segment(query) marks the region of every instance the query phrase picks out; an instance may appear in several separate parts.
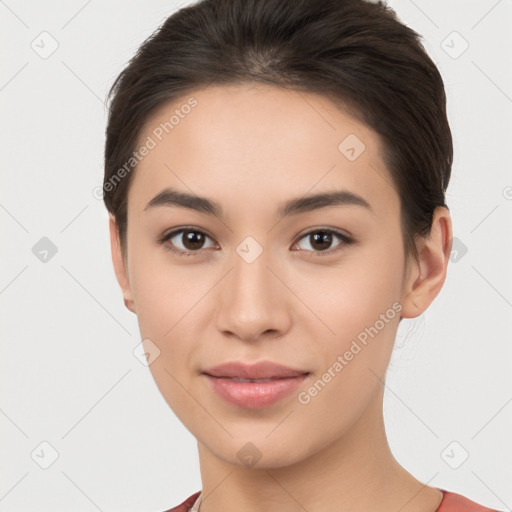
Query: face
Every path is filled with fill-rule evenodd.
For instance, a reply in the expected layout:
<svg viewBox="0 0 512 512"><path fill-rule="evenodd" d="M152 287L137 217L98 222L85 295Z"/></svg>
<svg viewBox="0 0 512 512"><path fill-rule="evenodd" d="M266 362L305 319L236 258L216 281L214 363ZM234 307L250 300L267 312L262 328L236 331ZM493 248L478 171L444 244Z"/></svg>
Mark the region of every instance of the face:
<svg viewBox="0 0 512 512"><path fill-rule="evenodd" d="M158 354L149 368L168 405L198 441L220 459L242 466L240 454L251 442L261 457L260 466L275 467L300 461L350 432L374 400L389 361L397 328L411 288L404 278L405 259L400 224L400 202L382 161L379 136L323 97L264 86L208 87L161 109L149 119L140 137L141 145L151 137L156 144L137 166L128 194L127 265L121 266L118 250L113 247L117 276L125 294L125 303L137 315L142 338L149 353ZM250 364L266 360L309 373L293 390L273 403L255 406L234 405L216 392L204 371L229 360ZM166 188L191 197L196 201L175 201L176 195L147 205ZM167 135L160 130L178 108L182 114ZM191 96L198 103L192 108L181 108ZM116 231L111 221L112 240Z"/></svg>

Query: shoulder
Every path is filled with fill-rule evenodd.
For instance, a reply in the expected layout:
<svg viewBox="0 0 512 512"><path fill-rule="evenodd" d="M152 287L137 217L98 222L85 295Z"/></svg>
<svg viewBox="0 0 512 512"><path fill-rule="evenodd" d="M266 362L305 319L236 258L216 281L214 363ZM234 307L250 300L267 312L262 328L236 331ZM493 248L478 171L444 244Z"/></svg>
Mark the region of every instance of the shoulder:
<svg viewBox="0 0 512 512"><path fill-rule="evenodd" d="M436 512L500 512L496 510L488 508L475 502L464 496L453 492L440 489L443 493L443 498ZM180 504L164 512L188 512L191 507L193 506L201 491L197 491Z"/></svg>
<svg viewBox="0 0 512 512"><path fill-rule="evenodd" d="M464 496L459 494L441 489L443 493L443 498L436 512L500 512L496 510L488 508L475 502Z"/></svg>
<svg viewBox="0 0 512 512"><path fill-rule="evenodd" d="M197 491L197 492L188 497L185 501L178 505L164 512L188 512L188 511L193 505L197 498L201 492L202 491Z"/></svg>

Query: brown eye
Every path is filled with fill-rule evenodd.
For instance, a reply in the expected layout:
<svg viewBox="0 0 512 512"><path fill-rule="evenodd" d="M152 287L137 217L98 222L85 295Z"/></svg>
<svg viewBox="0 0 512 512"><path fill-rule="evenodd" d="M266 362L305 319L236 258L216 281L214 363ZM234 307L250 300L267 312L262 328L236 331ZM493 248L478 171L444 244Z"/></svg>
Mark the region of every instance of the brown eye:
<svg viewBox="0 0 512 512"><path fill-rule="evenodd" d="M176 230L166 235L159 240L160 244L165 244L168 249L181 255L188 256L195 252L199 253L203 249L214 246L212 244L209 246L205 246L206 241L211 238L203 232L199 230L190 228L181 228L183 229Z"/></svg>
<svg viewBox="0 0 512 512"><path fill-rule="evenodd" d="M300 249L312 252L318 255L322 253L329 254L337 251L340 245L341 250L345 246L353 243L352 239L336 231L328 229L318 229L307 233L299 240L306 240L308 243L305 248L300 246L300 241L296 244ZM336 239L343 241L335 245L333 250L331 250L331 246Z"/></svg>
<svg viewBox="0 0 512 512"><path fill-rule="evenodd" d="M324 250L329 249L332 243L333 236L332 233L324 231L320 231L309 235L311 244L314 250Z"/></svg>
<svg viewBox="0 0 512 512"><path fill-rule="evenodd" d="M181 240L183 244L187 250L196 250L201 249L204 244L205 240L205 235L197 231L188 230L184 230L182 233Z"/></svg>

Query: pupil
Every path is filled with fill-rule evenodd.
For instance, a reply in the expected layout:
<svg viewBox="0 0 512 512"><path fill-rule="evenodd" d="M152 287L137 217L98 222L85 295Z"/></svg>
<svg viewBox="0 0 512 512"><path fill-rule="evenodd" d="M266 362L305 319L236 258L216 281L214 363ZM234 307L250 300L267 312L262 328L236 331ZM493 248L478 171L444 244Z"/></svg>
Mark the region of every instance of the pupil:
<svg viewBox="0 0 512 512"><path fill-rule="evenodd" d="M332 239L332 234L327 232L320 231L315 234L312 235L314 242L312 245L316 250L325 249L329 247L331 243ZM323 243L324 245L319 247L315 247L315 244L319 244L317 243L321 244Z"/></svg>
<svg viewBox="0 0 512 512"><path fill-rule="evenodd" d="M332 241L332 234L324 231L320 231L312 235L313 241L312 246L317 250L326 249L331 245ZM186 243L184 244L187 248L192 250L201 248L204 242L204 237L200 233L193 231L184 231L184 235Z"/></svg>
<svg viewBox="0 0 512 512"><path fill-rule="evenodd" d="M191 250L200 248L204 242L204 237L200 233L193 231L184 231L185 242L184 244L186 248Z"/></svg>

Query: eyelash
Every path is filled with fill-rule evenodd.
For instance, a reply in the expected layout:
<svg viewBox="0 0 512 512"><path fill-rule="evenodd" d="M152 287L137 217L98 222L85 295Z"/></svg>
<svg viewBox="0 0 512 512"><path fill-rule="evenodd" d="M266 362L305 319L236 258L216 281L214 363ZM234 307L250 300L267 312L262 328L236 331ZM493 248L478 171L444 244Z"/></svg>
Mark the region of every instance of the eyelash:
<svg viewBox="0 0 512 512"><path fill-rule="evenodd" d="M336 230L324 228L317 228L302 235L299 239L300 240L315 233L320 232L332 234L338 237L342 240L341 248L330 249L325 251L305 251L310 253L314 256L322 256L331 255L343 249L343 246L354 244L354 240L346 235ZM191 256L195 256L203 250L201 250L189 252L177 249L172 245L165 243L178 234L188 230L196 233L200 233L210 238L204 231L191 227L182 227L162 236L158 240L159 244L164 245L165 249L170 251L180 256L190 257Z"/></svg>

